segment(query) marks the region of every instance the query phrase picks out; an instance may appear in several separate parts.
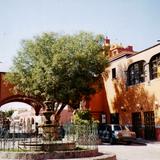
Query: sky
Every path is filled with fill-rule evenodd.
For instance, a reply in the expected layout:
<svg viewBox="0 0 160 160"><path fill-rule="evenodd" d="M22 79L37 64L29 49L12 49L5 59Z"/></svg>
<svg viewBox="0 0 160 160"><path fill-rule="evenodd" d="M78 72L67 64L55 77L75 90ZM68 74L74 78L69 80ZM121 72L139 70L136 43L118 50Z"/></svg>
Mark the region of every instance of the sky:
<svg viewBox="0 0 160 160"><path fill-rule="evenodd" d="M21 41L25 39L30 39L39 34L46 32L53 32L74 34L80 31L87 31L92 32L96 34L103 34L112 40L110 42L122 43L124 46L133 45L134 50L140 51L149 47L157 43L157 40L160 39L160 14L159 10L160 6L160 0L0 0L0 63L0 72L7 72L12 65L12 60L16 55L21 46Z"/></svg>
<svg viewBox="0 0 160 160"><path fill-rule="evenodd" d="M4 111L5 113L5 111L14 110L24 109L27 110L31 110L31 106L25 103L21 102L9 102L11 103L7 103L3 105L0 107L0 111Z"/></svg>

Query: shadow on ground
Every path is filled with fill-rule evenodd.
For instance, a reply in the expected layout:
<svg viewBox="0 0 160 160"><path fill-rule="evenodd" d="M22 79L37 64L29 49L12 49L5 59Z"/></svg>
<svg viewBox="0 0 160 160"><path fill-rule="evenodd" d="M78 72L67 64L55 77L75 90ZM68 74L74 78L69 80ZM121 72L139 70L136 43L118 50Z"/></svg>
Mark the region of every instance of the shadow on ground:
<svg viewBox="0 0 160 160"><path fill-rule="evenodd" d="M146 143L152 143L152 141L148 141L144 139L138 138L134 140L133 140L131 144L127 144L126 142L119 142L115 144L118 145L135 145L133 146L138 145L142 145L143 146L148 144ZM107 142L103 142L103 143L99 145L111 145L111 144ZM154 141L153 142L154 144Z"/></svg>

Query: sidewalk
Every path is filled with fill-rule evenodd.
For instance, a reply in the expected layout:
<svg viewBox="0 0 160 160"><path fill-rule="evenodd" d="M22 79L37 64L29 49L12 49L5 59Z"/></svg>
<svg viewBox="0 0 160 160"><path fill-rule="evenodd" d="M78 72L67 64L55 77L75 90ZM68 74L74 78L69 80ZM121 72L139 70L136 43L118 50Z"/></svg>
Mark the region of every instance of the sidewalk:
<svg viewBox="0 0 160 160"><path fill-rule="evenodd" d="M154 147L156 143L156 146L160 147L160 141L158 141L152 140L154 141L150 140L146 140L142 138L137 138L137 139L133 141L135 143L145 145L154 145Z"/></svg>

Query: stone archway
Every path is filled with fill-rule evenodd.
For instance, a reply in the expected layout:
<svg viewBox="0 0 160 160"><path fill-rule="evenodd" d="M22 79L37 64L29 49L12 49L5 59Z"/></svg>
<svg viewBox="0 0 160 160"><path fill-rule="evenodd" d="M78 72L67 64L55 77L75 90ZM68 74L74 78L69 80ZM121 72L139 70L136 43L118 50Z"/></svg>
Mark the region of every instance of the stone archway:
<svg viewBox="0 0 160 160"><path fill-rule="evenodd" d="M37 115L39 115L40 109L43 108L44 108L44 107L43 103L32 97L28 97L21 95L13 95L15 96L11 96L6 98L1 101L0 102L0 107L5 104L7 103L14 102L22 102L28 104L34 108L36 116Z"/></svg>

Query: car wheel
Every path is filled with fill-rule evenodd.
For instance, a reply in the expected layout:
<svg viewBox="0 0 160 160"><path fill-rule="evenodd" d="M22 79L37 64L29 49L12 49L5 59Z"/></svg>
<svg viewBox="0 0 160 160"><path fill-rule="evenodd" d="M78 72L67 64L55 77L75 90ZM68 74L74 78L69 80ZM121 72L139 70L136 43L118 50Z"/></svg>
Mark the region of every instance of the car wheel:
<svg viewBox="0 0 160 160"><path fill-rule="evenodd" d="M111 145L116 144L116 139L114 138L110 138L110 143Z"/></svg>
<svg viewBox="0 0 160 160"><path fill-rule="evenodd" d="M131 141L127 141L127 145L130 145L132 142Z"/></svg>

